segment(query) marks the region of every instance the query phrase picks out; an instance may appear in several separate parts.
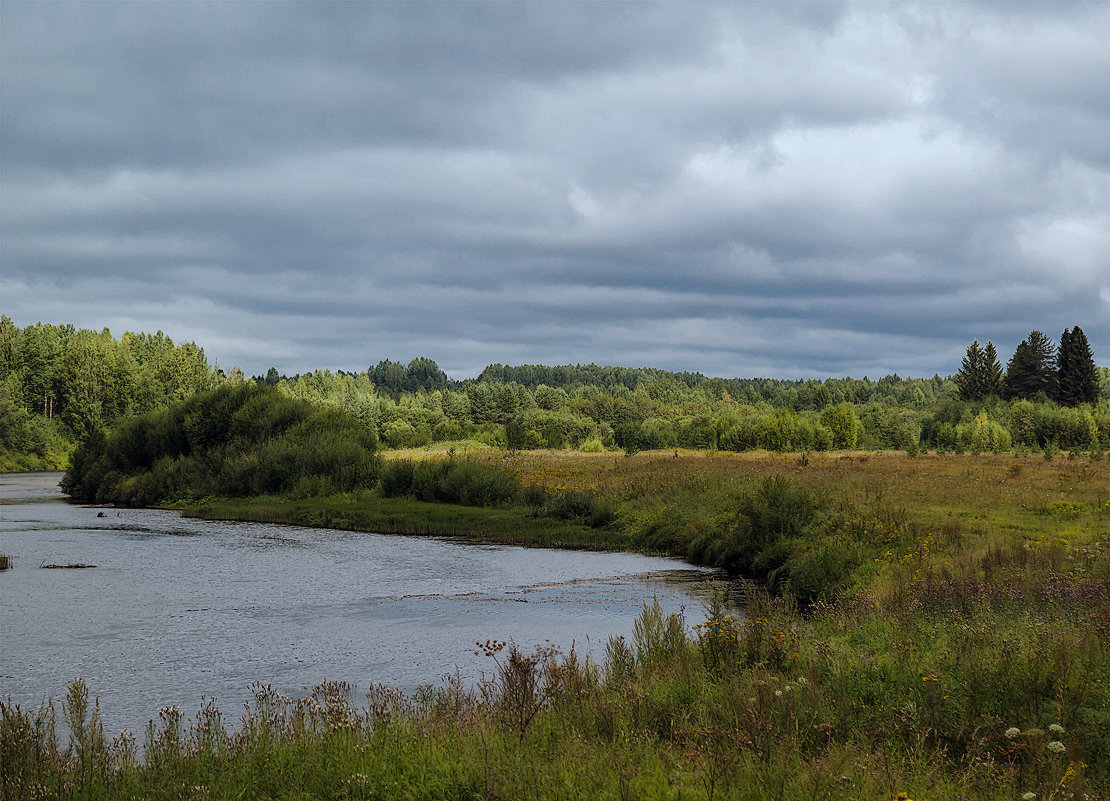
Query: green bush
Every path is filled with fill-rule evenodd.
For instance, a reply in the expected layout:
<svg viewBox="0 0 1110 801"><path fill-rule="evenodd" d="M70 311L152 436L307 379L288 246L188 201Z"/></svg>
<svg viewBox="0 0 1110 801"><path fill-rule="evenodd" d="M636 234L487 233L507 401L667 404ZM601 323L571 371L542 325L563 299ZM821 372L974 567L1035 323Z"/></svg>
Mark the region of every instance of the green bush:
<svg viewBox="0 0 1110 801"><path fill-rule="evenodd" d="M849 586L853 572L863 560L854 550L843 544L826 540L810 545L803 545L788 557L784 565L773 573L775 588L807 605L817 601L833 602L841 590Z"/></svg>
<svg viewBox="0 0 1110 801"><path fill-rule="evenodd" d="M335 408L319 407L287 397L268 387L247 384L204 392L168 409L126 421L104 435L95 432L75 453L61 487L73 497L138 506L210 495L238 496L297 492L302 495L314 487L326 492L347 491L374 485L380 469L376 435L351 414Z"/></svg>
<svg viewBox="0 0 1110 801"><path fill-rule="evenodd" d="M550 496L538 513L543 516L574 522L578 522L593 528L600 528L606 526L616 518L615 507L609 499L600 498L589 492L570 491Z"/></svg>
<svg viewBox="0 0 1110 801"><path fill-rule="evenodd" d="M520 489L515 475L496 466L472 460L433 460L417 461L396 459L387 463L381 474L380 491L386 497L411 497L424 501L488 507L502 505L513 499Z"/></svg>
<svg viewBox="0 0 1110 801"><path fill-rule="evenodd" d="M962 449L977 452L983 451L998 452L1009 450L1012 442L1010 433L998 423L988 418L986 411L980 411L971 423L961 424L956 427L957 446Z"/></svg>
<svg viewBox="0 0 1110 801"><path fill-rule="evenodd" d="M596 436L591 436L584 440L579 447L580 451L588 453L597 453L605 451L605 447L601 439Z"/></svg>
<svg viewBox="0 0 1110 801"><path fill-rule="evenodd" d="M841 403L835 406L830 406L821 411L820 422L830 433L832 440L831 448L841 450L851 450L855 448L862 430L862 425L853 406L847 403Z"/></svg>
<svg viewBox="0 0 1110 801"><path fill-rule="evenodd" d="M766 476L758 487L740 499L736 513L717 530L703 533L690 544L687 555L692 562L722 568L731 573L763 578L785 563L791 554L794 541L814 522L817 505L816 500L809 491L794 484L782 476Z"/></svg>

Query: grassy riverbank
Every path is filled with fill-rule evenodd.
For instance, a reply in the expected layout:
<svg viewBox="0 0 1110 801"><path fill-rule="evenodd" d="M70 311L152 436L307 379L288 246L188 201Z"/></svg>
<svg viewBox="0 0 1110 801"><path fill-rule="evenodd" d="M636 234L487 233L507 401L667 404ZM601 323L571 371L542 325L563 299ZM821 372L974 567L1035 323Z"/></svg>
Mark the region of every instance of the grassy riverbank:
<svg viewBox="0 0 1110 801"><path fill-rule="evenodd" d="M762 514L760 503L802 489L816 500L816 511L802 538L787 538L780 597L752 596L743 612L720 605L697 632L648 608L632 641L611 643L605 663L486 642L491 680L471 689L449 681L408 698L376 686L353 705L338 686L321 685L309 702L286 699L261 686L240 733L228 735L213 708L189 720L178 710L164 709L144 748L100 733L81 685L73 686L64 712L77 736L68 744L51 741L51 715L4 707L0 730L2 798L699 799L895 799L901 792L915 799L1110 799L1110 463L1085 458L898 454L762 455L691 452L624 455L532 452L495 460L544 505L483 508L384 498L377 491L321 499L208 503L206 514L354 528L379 527L463 536L510 537L518 524L537 545L576 525L586 547L629 547L689 555L709 532L751 532L736 518ZM533 515L567 492L610 505L614 517L598 528Z"/></svg>
<svg viewBox="0 0 1110 801"><path fill-rule="evenodd" d="M630 546L621 536L561 521L531 516L524 508L485 508L426 502L404 498L382 498L376 493L368 492L293 499L269 497L245 499L224 499L208 501L182 509L186 516L215 520L229 520L298 525L380 533L457 538L472 542L588 550L625 550Z"/></svg>

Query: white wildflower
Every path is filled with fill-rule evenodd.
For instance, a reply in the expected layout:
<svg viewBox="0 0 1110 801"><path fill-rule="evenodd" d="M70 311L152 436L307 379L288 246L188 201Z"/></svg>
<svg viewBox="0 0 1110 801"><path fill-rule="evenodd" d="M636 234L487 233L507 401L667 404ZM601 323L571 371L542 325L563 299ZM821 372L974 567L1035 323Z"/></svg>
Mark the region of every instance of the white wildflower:
<svg viewBox="0 0 1110 801"><path fill-rule="evenodd" d="M1055 753L1062 753L1066 751L1066 746L1060 741L1055 740L1048 743L1047 748L1051 751Z"/></svg>
<svg viewBox="0 0 1110 801"><path fill-rule="evenodd" d="M777 697L781 697L783 694L782 690L776 690L775 692L775 696Z"/></svg>
<svg viewBox="0 0 1110 801"><path fill-rule="evenodd" d="M1014 739L1021 734L1021 730L1016 727L1009 727L1004 733L1006 737L1010 739Z"/></svg>
<svg viewBox="0 0 1110 801"><path fill-rule="evenodd" d="M1061 735L1065 733L1065 729L1059 724L1054 723L1048 727L1049 731L1055 734Z"/></svg>
<svg viewBox="0 0 1110 801"><path fill-rule="evenodd" d="M1031 791L1026 791L1021 797L1023 801L1032 801L1036 798L1036 794Z"/></svg>

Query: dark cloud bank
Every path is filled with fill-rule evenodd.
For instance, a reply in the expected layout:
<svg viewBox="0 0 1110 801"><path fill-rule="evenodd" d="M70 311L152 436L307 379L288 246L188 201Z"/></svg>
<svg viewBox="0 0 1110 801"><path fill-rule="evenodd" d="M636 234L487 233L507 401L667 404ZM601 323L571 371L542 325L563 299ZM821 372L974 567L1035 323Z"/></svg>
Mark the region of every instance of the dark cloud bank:
<svg viewBox="0 0 1110 801"><path fill-rule="evenodd" d="M647 365L729 376L927 375L954 372L970 339L994 339L1004 360L1029 330L1083 326L1100 364L1110 361L1110 4L636 4L20 3L1 4L0 271L3 310L20 325L43 321L166 333L201 344L224 367L295 372L318 367L361 369L383 358L433 357L454 377L473 375L489 362Z"/></svg>

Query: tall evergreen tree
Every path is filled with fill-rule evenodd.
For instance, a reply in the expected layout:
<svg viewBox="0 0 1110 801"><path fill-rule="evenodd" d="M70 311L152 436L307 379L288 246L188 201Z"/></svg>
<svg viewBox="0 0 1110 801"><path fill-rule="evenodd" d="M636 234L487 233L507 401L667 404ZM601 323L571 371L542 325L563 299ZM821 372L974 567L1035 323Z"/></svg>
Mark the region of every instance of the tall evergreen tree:
<svg viewBox="0 0 1110 801"><path fill-rule="evenodd" d="M1069 406L1075 406L1082 403L1095 403L1099 392L1098 375L1088 340L1080 327L1076 325L1071 331L1065 329L1061 337L1057 374L1057 396L1060 403Z"/></svg>
<svg viewBox="0 0 1110 801"><path fill-rule="evenodd" d="M981 385L982 397L991 396L1002 397L1004 384L1003 372L993 341L989 341L983 351L983 360L981 378Z"/></svg>
<svg viewBox="0 0 1110 801"><path fill-rule="evenodd" d="M995 346L991 340L982 348L976 339L968 348L960 369L954 379L961 399L968 401L977 401L992 395L1000 397L1003 392L1003 374Z"/></svg>
<svg viewBox="0 0 1110 801"><path fill-rule="evenodd" d="M954 379L961 399L968 401L978 400L983 397L983 383L985 353L976 339L968 347L960 369Z"/></svg>
<svg viewBox="0 0 1110 801"><path fill-rule="evenodd" d="M1040 331L1033 330L1028 337L1019 344L1007 367L1005 378L1005 389L1007 397L1023 399L1031 398L1041 391L1050 397L1054 396L1056 387L1056 349L1054 343Z"/></svg>

